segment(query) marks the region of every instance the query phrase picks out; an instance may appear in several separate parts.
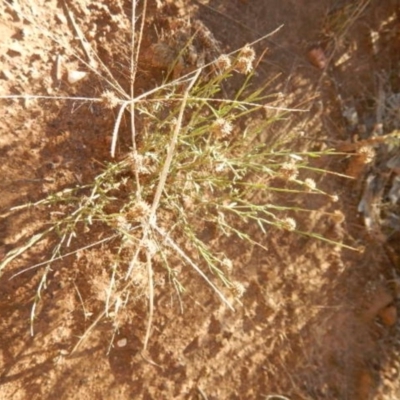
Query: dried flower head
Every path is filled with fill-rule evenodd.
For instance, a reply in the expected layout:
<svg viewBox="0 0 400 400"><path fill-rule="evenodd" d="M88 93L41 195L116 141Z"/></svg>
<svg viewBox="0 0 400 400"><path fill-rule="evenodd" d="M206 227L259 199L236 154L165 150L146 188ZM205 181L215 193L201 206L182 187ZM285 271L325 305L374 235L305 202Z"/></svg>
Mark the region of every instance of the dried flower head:
<svg viewBox="0 0 400 400"><path fill-rule="evenodd" d="M249 59L252 63L255 59L255 52L253 48L248 44L247 44L240 50L239 57L243 57Z"/></svg>
<svg viewBox="0 0 400 400"><path fill-rule="evenodd" d="M145 153L145 155L144 155L137 153L132 152L128 157L127 160L132 169L136 171L140 174L145 175L151 174L154 170L154 166L151 165L154 164L154 157L153 153Z"/></svg>
<svg viewBox="0 0 400 400"><path fill-rule="evenodd" d="M287 180L295 180L297 177L299 172L294 162L290 161L292 162L287 162L283 163L279 171L280 176L284 179Z"/></svg>
<svg viewBox="0 0 400 400"><path fill-rule="evenodd" d="M118 98L113 92L109 91L106 91L102 93L101 98L104 106L109 109L112 109L116 107L120 104L120 100Z"/></svg>
<svg viewBox="0 0 400 400"><path fill-rule="evenodd" d="M253 69L253 63L250 59L243 57L239 57L237 61L235 66L237 71L238 72L245 75L249 74Z"/></svg>
<svg viewBox="0 0 400 400"><path fill-rule="evenodd" d="M231 66L231 60L229 56L224 54L222 56L221 54L217 60L216 60L215 64L218 70L222 73L229 69Z"/></svg>
<svg viewBox="0 0 400 400"><path fill-rule="evenodd" d="M359 160L361 161L365 164L372 162L375 156L375 151L373 147L371 146L366 145L361 147L360 148L358 151L359 157L363 160Z"/></svg>
<svg viewBox="0 0 400 400"><path fill-rule="evenodd" d="M308 190L313 191L311 190L315 190L316 186L316 184L314 180L310 178L306 178L304 182L304 184Z"/></svg>
<svg viewBox="0 0 400 400"><path fill-rule="evenodd" d="M232 282L231 290L233 294L236 298L241 298L245 292L245 288L243 284L239 282Z"/></svg>
<svg viewBox="0 0 400 400"><path fill-rule="evenodd" d="M333 202L338 202L339 198L338 195L334 194L335 195L329 195L330 200Z"/></svg>
<svg viewBox="0 0 400 400"><path fill-rule="evenodd" d="M125 231L129 231L132 229L132 225L129 223L124 215L118 215L117 220L117 225L118 229Z"/></svg>
<svg viewBox="0 0 400 400"><path fill-rule="evenodd" d="M236 69L239 73L246 74L250 73L253 69L253 63L255 59L255 53L254 49L247 44L240 50L238 58L235 65Z"/></svg>
<svg viewBox="0 0 400 400"><path fill-rule="evenodd" d="M229 259L225 257L222 261L221 265L224 271L228 274L230 274L232 272L233 268L233 264L232 260Z"/></svg>
<svg viewBox="0 0 400 400"><path fill-rule="evenodd" d="M140 200L129 210L128 215L129 213L129 218L137 220L142 220L149 216L151 208L149 204L142 200Z"/></svg>
<svg viewBox="0 0 400 400"><path fill-rule="evenodd" d="M289 231L294 231L296 228L296 221L292 218L289 217L282 220L281 221L281 226L285 229Z"/></svg>
<svg viewBox="0 0 400 400"><path fill-rule="evenodd" d="M213 123L212 128L212 132L219 138L223 138L227 136L232 132L233 128L231 124L229 122L222 118L217 118L217 120Z"/></svg>

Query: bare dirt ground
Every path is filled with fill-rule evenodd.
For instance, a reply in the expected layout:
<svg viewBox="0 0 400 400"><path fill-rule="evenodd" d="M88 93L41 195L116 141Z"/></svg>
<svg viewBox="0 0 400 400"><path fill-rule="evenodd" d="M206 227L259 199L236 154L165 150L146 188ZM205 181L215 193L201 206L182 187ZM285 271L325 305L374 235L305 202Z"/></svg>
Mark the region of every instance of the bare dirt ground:
<svg viewBox="0 0 400 400"><path fill-rule="evenodd" d="M225 238L221 245L234 263L234 278L247 288L235 312L230 311L194 273L182 276L187 290L181 304L167 278L157 283L153 327L148 348L150 363L141 356L148 312L145 298L137 301L113 336L113 320L103 319L72 353L76 344L101 311L105 284L104 271L113 260L113 245L100 245L53 263L34 320L34 337L30 331L31 308L46 264L14 276L25 268L49 259L47 242L5 267L0 280L0 399L15 399L393 399L400 398L400 323L397 317L399 288L400 254L399 230L386 237L368 232L358 208L368 174L379 171L386 159L381 151L375 164L356 163L346 154L316 160L315 167L353 176L354 180L330 173L318 177L317 185L338 198L336 202L325 197L298 195L277 197L276 201L313 210L297 219L302 231L313 231L359 250L352 250L279 230L261 239L267 250L243 245L238 238ZM254 86L271 80L268 92L279 93L286 106L310 109L282 121L280 129L296 133L295 146L319 150L333 148L350 153L357 150L356 141L368 140L376 130L385 135L400 127L396 94L400 92L400 5L398 1L268 0L197 1L171 0L163 2L149 1L136 86L137 94L156 86L163 67L148 50L162 35L172 41L174 27L180 24L195 25L200 20L213 34L223 52L233 51L280 27L276 33L256 45L258 64ZM90 101L84 103L53 98L67 96L98 98L104 91L104 83L91 71L77 84L68 84L67 71L86 70L75 54L84 55L70 16L123 87L128 86L131 1L37 0L28 2L2 1L0 5L0 92L2 96L28 94L54 97L50 99L1 100L0 119L1 188L0 207L0 259L51 220L51 212L28 210L10 213L10 207L36 201L53 192L87 182L99 174L110 157L110 144L116 113ZM104 237L95 225L89 236L82 232L71 245L71 252ZM118 151L122 154L129 145L128 123L122 123Z"/></svg>

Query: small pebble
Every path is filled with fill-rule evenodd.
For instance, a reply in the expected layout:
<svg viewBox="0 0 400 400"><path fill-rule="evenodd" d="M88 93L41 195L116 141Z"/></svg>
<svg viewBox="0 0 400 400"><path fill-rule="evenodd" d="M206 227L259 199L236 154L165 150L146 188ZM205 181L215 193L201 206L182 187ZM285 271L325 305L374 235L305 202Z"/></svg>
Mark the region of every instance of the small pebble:
<svg viewBox="0 0 400 400"><path fill-rule="evenodd" d="M321 47L314 47L308 51L307 56L310 63L319 69L323 69L326 68L328 61L326 57L324 52Z"/></svg>
<svg viewBox="0 0 400 400"><path fill-rule="evenodd" d="M120 347L125 347L127 344L127 340L128 339L124 338L117 341L117 346Z"/></svg>
<svg viewBox="0 0 400 400"><path fill-rule="evenodd" d="M73 71L68 71L68 81L70 84L74 84L79 81L86 77L87 73L82 71L72 70Z"/></svg>
<svg viewBox="0 0 400 400"><path fill-rule="evenodd" d="M384 325L389 327L395 325L397 321L397 310L395 306L394 305L390 305L381 310L378 314L381 320Z"/></svg>

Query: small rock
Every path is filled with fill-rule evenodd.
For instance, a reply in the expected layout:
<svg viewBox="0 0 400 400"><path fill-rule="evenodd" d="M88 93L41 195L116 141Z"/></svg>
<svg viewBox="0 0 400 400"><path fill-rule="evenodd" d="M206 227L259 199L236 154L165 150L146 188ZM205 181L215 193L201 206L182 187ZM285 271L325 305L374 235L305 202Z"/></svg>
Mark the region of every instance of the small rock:
<svg viewBox="0 0 400 400"><path fill-rule="evenodd" d="M73 70L72 71L68 71L68 78L67 76L68 81L70 84L74 84L79 81L86 77L87 73L83 71Z"/></svg>
<svg viewBox="0 0 400 400"><path fill-rule="evenodd" d="M381 320L384 325L389 327L395 325L397 321L397 310L395 306L393 305L389 305L389 306L381 310L378 314Z"/></svg>
<svg viewBox="0 0 400 400"><path fill-rule="evenodd" d="M128 339L124 338L117 341L117 346L120 347L125 347L127 344L127 340Z"/></svg>
<svg viewBox="0 0 400 400"><path fill-rule="evenodd" d="M307 56L310 63L319 69L323 69L327 67L328 61L322 48L320 47L314 47L308 51Z"/></svg>

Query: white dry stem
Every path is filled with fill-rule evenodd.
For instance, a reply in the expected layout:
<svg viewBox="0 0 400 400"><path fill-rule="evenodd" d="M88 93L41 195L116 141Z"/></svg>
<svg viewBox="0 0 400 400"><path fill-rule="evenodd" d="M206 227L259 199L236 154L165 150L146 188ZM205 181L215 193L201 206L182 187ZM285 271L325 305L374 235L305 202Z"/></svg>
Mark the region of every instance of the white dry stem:
<svg viewBox="0 0 400 400"><path fill-rule="evenodd" d="M100 321L105 315L108 310L106 312L105 310L99 313L99 314L94 321L86 330L84 334L80 337L78 341L74 347L71 351L70 354L74 353L82 343L90 332L91 332Z"/></svg>
<svg viewBox="0 0 400 400"><path fill-rule="evenodd" d="M76 281L72 281L73 284L77 293L79 299L82 307L85 320L86 321L89 315L84 305L83 299L79 290L75 282Z"/></svg>
<svg viewBox="0 0 400 400"><path fill-rule="evenodd" d="M185 91L174 132L170 142L167 155L156 191L150 212L147 221L143 223L143 235L135 254L131 261L126 277L126 279L131 275L133 267L136 263L140 251L149 239L149 234L155 220L156 214L161 197L172 161L178 137L182 124L183 116L190 91L200 74L201 70L200 68L192 78L191 81ZM144 342L143 351L146 351L147 346L150 335L154 309L154 299L153 272L151 262L151 257L148 251L146 251L147 267L149 287L149 315L145 338Z"/></svg>
<svg viewBox="0 0 400 400"><path fill-rule="evenodd" d="M136 0L133 0L132 5L131 26L132 24L131 47L131 60L130 93L131 99L134 99L134 86L136 75L139 56L142 39L144 28L145 19L147 7L147 0L144 0L142 20L141 23L137 45L135 41L136 31ZM137 156L136 138L135 115L135 104L133 101L130 105L131 117L131 127L132 143L133 155ZM137 199L140 200L141 198L141 189L139 175L139 171L135 168L134 172L135 176L136 186L136 191Z"/></svg>
<svg viewBox="0 0 400 400"><path fill-rule="evenodd" d="M128 102L124 102L121 106L119 111L117 117L114 127L112 136L111 151L111 156L113 157L115 156L115 152L118 135L119 128L122 118L123 113L128 105L129 104Z"/></svg>
<svg viewBox="0 0 400 400"><path fill-rule="evenodd" d="M136 262L140 251L148 239L149 232L155 219L156 213L158 207L168 174L172 160L179 133L181 128L184 111L186 107L187 102L190 91L201 72L200 68L192 78L190 83L185 92L180 109L173 135L170 142L167 155L156 191L149 215L147 221L143 223L143 233L141 241L132 259L125 279L128 279Z"/></svg>

